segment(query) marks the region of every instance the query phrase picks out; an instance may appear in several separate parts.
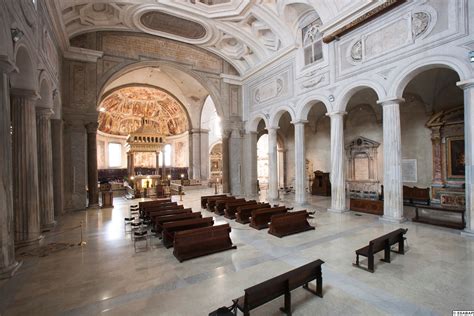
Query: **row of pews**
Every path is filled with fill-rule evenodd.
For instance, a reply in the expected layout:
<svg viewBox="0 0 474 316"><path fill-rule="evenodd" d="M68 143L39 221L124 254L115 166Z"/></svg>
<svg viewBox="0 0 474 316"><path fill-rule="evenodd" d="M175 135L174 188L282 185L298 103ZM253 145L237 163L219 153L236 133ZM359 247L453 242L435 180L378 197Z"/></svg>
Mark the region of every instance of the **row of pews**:
<svg viewBox="0 0 474 316"><path fill-rule="evenodd" d="M144 221L148 221L152 227L152 231L161 238L163 245L167 248L173 247L173 254L180 262L190 259L218 252L237 248L232 243L230 236L231 229L228 224L218 225L214 226L214 222L213 217L203 217L201 212L193 212L191 208L187 208L174 202L169 199L160 199L151 201L139 202L139 208L140 216Z"/></svg>
<svg viewBox="0 0 474 316"><path fill-rule="evenodd" d="M264 203L253 200L247 200L226 195L214 195L210 196L201 196L201 207L218 215L224 215L225 218L232 219L241 224L247 224L251 227L258 230L269 228L268 233L281 238L281 237L315 229L308 221L309 213L305 210L293 212L288 212L290 209L284 206L272 206L268 203Z"/></svg>

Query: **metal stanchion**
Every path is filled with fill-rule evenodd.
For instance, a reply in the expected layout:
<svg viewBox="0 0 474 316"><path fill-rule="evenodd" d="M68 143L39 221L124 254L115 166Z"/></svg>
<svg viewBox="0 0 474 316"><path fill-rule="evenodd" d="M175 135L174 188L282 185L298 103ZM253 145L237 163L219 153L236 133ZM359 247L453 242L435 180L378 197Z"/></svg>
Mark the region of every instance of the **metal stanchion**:
<svg viewBox="0 0 474 316"><path fill-rule="evenodd" d="M83 246L87 244L83 239L83 221L81 221L81 239L78 245L79 246Z"/></svg>

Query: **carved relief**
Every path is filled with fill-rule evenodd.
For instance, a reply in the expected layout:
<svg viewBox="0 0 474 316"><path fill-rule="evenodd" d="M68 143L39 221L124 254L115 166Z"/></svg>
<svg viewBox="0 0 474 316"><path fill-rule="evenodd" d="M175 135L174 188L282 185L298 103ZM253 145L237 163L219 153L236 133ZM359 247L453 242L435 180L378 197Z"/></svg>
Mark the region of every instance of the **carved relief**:
<svg viewBox="0 0 474 316"><path fill-rule="evenodd" d="M313 79L302 83L301 86L303 88L310 88L314 87L318 85L325 80L325 78L324 74Z"/></svg>
<svg viewBox="0 0 474 316"><path fill-rule="evenodd" d="M202 38L206 35L206 31L204 27L200 24L196 22L190 20L186 20L173 15L158 11L151 11L147 12L140 17L140 22L146 27L150 29L186 38L194 39L198 39Z"/></svg>
<svg viewBox="0 0 474 316"><path fill-rule="evenodd" d="M387 53L404 45L407 44L411 37L408 27L409 26L406 19L400 19L368 35L364 43L364 58L368 59L374 57Z"/></svg>
<svg viewBox="0 0 474 316"><path fill-rule="evenodd" d="M352 60L357 62L362 60L362 42L363 41L359 40L352 46L351 51L351 56Z"/></svg>
<svg viewBox="0 0 474 316"><path fill-rule="evenodd" d="M256 90L254 96L254 100L258 103L262 103L273 98L280 96L283 89L283 82L282 78L278 78L274 80L273 80L257 89Z"/></svg>
<svg viewBox="0 0 474 316"><path fill-rule="evenodd" d="M414 38L417 38L426 32L431 21L431 15L426 12L414 12L412 16L412 33Z"/></svg>

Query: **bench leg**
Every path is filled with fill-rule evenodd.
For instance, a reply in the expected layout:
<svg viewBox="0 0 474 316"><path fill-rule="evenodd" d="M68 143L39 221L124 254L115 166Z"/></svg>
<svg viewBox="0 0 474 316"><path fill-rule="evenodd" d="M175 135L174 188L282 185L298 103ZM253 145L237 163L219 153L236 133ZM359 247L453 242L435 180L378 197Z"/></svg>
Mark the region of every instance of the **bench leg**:
<svg viewBox="0 0 474 316"><path fill-rule="evenodd" d="M384 252L384 258L380 261L383 261L387 263L390 263L391 262L391 258L390 255L391 249L389 245L387 245L386 247L385 245Z"/></svg>
<svg viewBox="0 0 474 316"><path fill-rule="evenodd" d="M373 274L374 270L374 255L372 254L368 256L368 271L372 272Z"/></svg>
<svg viewBox="0 0 474 316"><path fill-rule="evenodd" d="M290 316L292 315L291 308L291 292L289 291L285 293L284 298L284 307L279 309L283 312L288 316Z"/></svg>
<svg viewBox="0 0 474 316"><path fill-rule="evenodd" d="M402 237L398 244L398 253L403 254L405 253L404 246L404 238Z"/></svg>
<svg viewBox="0 0 474 316"><path fill-rule="evenodd" d="M359 256L360 255L356 254L356 265L359 266Z"/></svg>

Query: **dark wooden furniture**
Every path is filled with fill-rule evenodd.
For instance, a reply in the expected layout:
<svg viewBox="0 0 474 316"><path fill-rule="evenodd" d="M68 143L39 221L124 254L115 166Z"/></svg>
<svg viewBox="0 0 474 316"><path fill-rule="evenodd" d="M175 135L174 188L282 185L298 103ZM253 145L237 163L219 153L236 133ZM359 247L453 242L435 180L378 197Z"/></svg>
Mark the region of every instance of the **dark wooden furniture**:
<svg viewBox="0 0 474 316"><path fill-rule="evenodd" d="M351 198L350 201L350 210L358 212L360 212L378 215L382 215L384 214L383 205L384 202L381 200L356 199Z"/></svg>
<svg viewBox="0 0 474 316"><path fill-rule="evenodd" d="M330 182L329 173L325 173L321 171L315 171L314 173L314 177L312 185L311 192L312 195L329 196L331 195L331 186Z"/></svg>
<svg viewBox="0 0 474 316"><path fill-rule="evenodd" d="M184 209L184 206L182 205L172 205L168 206L165 206L157 208L155 208L145 209L144 214L145 217L150 217L151 212L152 213L155 213L163 211L173 210Z"/></svg>
<svg viewBox="0 0 474 316"><path fill-rule="evenodd" d="M224 217L228 218L229 219L235 219L235 215L237 211L237 208L241 206L254 205L259 204L254 200L249 200L251 201L234 202L230 202L226 203L226 206L224 212Z"/></svg>
<svg viewBox="0 0 474 316"><path fill-rule="evenodd" d="M303 211L290 212L283 214L275 215L271 217L271 222L269 228L268 233L281 238L285 236L302 232L315 229L315 227L310 225L307 219L309 215L306 210L301 210Z"/></svg>
<svg viewBox="0 0 474 316"><path fill-rule="evenodd" d="M251 221L249 226L256 229L260 230L261 229L267 228L272 216L287 213L287 209L284 205L283 207L279 207L262 209L258 209L251 212Z"/></svg>
<svg viewBox="0 0 474 316"><path fill-rule="evenodd" d="M149 215L151 222L153 223L156 217L166 216L168 215L172 215L185 214L192 213L192 209L190 208L183 209L185 208L181 209L169 210L167 210L151 213Z"/></svg>
<svg viewBox="0 0 474 316"><path fill-rule="evenodd" d="M461 209L441 207L432 205L424 205L414 204L415 210L415 216L412 220L413 222L417 222L430 224L440 226L457 229L465 229L465 209ZM461 215L461 223L456 223L456 222L433 218L420 216L419 209L436 211L439 212L456 213Z"/></svg>
<svg viewBox="0 0 474 316"><path fill-rule="evenodd" d="M245 201L245 199L236 199L235 197L231 197L229 198L225 198L217 200L214 208L212 211L216 213L218 215L223 215L224 213L225 205L227 202L240 201Z"/></svg>
<svg viewBox="0 0 474 316"><path fill-rule="evenodd" d="M163 229L163 224L168 222L172 222L185 220L198 218L202 218L202 214L199 212L193 212L189 213L183 213L172 215L158 216L154 218L153 219L155 231L158 233L161 233Z"/></svg>
<svg viewBox="0 0 474 316"><path fill-rule="evenodd" d="M146 207L154 205L158 205L164 203L171 202L171 199L169 198L165 198L167 199L160 199L149 201L139 202L139 206L140 212L142 212L144 207Z"/></svg>
<svg viewBox="0 0 474 316"><path fill-rule="evenodd" d="M384 252L384 259L380 259L383 261L389 263L391 262L390 256L391 250L391 246L398 243L398 254L404 254L404 236L408 229L403 229L401 228L384 235L370 241L368 246L356 250L356 263L353 265L373 273L374 271L374 254L383 250ZM359 261L359 256L363 256L368 258L368 267L366 268L360 266Z"/></svg>
<svg viewBox="0 0 474 316"><path fill-rule="evenodd" d="M213 195L205 196L201 196L201 206L203 209L207 208L207 204L208 198L215 197L223 197L227 196L226 194L222 194L220 195Z"/></svg>
<svg viewBox="0 0 474 316"><path fill-rule="evenodd" d="M231 199L235 198L231 196L226 196L228 197L212 197L208 198L207 203L207 210L213 212L215 208L215 206L218 200L227 199Z"/></svg>
<svg viewBox="0 0 474 316"><path fill-rule="evenodd" d="M214 253L237 248L232 242L230 238L231 227L227 224L200 228L176 232L174 237L173 254L180 262L193 258L202 256Z"/></svg>
<svg viewBox="0 0 474 316"><path fill-rule="evenodd" d="M267 203L261 203L261 204L241 206L237 208L236 218L236 222L243 224L248 224L250 221L250 217L253 210L265 208L269 208L271 204Z"/></svg>
<svg viewBox="0 0 474 316"><path fill-rule="evenodd" d="M173 246L174 236L177 231L181 231L186 230L197 228L212 226L214 222L212 217L203 217L205 218L200 218L180 221L164 223L162 226L163 229L162 234L162 241L165 247L169 248Z"/></svg>
<svg viewBox="0 0 474 316"><path fill-rule="evenodd" d="M430 205L430 189L428 188L423 188L403 186L403 197L404 203L413 204L421 204Z"/></svg>
<svg viewBox="0 0 474 316"><path fill-rule="evenodd" d="M284 307L279 309L287 315L291 315L291 291L301 286L315 295L323 298L322 288L323 284L322 277L322 271L321 266L325 262L319 259L290 271L248 288L244 292L244 296L234 300L236 307L244 313L244 316L250 315L250 310L254 309L283 295L284 295ZM310 289L308 283L316 279L316 290Z"/></svg>

